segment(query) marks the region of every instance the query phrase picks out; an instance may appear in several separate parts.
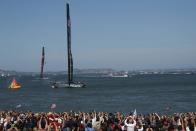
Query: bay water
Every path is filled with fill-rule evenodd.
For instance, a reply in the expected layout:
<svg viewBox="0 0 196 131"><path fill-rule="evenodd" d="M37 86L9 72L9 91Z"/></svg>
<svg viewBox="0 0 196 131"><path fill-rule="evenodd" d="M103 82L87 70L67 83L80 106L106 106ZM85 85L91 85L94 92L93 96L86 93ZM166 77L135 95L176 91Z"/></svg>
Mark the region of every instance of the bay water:
<svg viewBox="0 0 196 131"><path fill-rule="evenodd" d="M181 112L189 112L196 111L196 74L158 74L154 75L151 74L147 75L137 75L126 78L95 77L77 77L74 79L84 82L88 86L85 88L63 88L55 89L51 88L52 82L56 80L61 81L66 80L66 75L57 75L59 76L51 75L47 76L49 79L39 80L37 76L19 76L15 77L18 82L22 85L22 88L16 91L8 89L8 87L11 82L13 77L0 77L0 110L22 110L26 111L29 110L37 112L51 111L50 104L56 104L56 108L52 110L57 112L64 111L71 111L69 110L78 111L100 111L115 112L119 111L122 112L127 113L131 112L136 109L138 113L147 113L156 112L164 114L168 113ZM16 108L18 104L22 106L20 108Z"/></svg>

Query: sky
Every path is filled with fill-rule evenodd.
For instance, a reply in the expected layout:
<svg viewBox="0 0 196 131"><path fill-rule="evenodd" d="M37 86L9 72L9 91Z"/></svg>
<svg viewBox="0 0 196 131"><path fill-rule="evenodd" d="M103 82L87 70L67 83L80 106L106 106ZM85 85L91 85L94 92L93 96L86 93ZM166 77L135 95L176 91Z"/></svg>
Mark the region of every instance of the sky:
<svg viewBox="0 0 196 131"><path fill-rule="evenodd" d="M119 70L155 69L184 68L196 68L196 14L196 0L106 0L19 0L0 0L0 69L23 71L40 71L42 45L45 46L46 56L46 60L45 71L62 71L67 70L66 15L66 2L69 2L72 28L72 51L74 63L74 68L86 69L91 68L111 68Z"/></svg>

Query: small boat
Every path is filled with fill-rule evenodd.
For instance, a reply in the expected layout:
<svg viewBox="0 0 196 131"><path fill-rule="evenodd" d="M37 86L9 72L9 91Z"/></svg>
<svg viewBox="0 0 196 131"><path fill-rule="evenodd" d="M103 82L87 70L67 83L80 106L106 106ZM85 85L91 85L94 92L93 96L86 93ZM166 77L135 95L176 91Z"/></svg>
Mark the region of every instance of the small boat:
<svg viewBox="0 0 196 131"><path fill-rule="evenodd" d="M12 82L9 87L11 89L20 89L21 87L22 86L18 83L17 82L15 78L13 78Z"/></svg>
<svg viewBox="0 0 196 131"><path fill-rule="evenodd" d="M124 77L122 78L126 77L129 77L128 72L121 71L123 72L118 72L110 73L109 76L112 77Z"/></svg>
<svg viewBox="0 0 196 131"><path fill-rule="evenodd" d="M110 73L102 75L102 77L109 77L120 78L124 78L131 77L127 71L113 71Z"/></svg>

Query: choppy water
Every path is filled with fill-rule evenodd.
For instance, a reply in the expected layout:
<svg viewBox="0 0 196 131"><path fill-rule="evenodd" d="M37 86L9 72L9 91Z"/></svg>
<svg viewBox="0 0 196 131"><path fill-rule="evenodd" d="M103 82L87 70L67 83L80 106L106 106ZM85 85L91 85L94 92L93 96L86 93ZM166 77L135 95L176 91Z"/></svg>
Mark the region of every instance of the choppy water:
<svg viewBox="0 0 196 131"><path fill-rule="evenodd" d="M5 110L14 109L16 105L21 104L22 106L19 110L46 111L50 111L50 105L54 102L57 106L55 111L67 111L71 110L78 111L91 111L91 110L112 112L119 111L125 112L127 113L137 108L137 112L143 113L156 112L162 113L175 112L183 112L196 111L196 75L140 75L136 76L133 76L129 78L106 78L88 77L84 77L76 78L87 83L87 88L73 89L64 88L58 89L51 89L51 83L54 79L61 80L66 76L57 76L59 77L49 76L49 80L38 80L34 77L30 76L26 76L16 77L17 81L22 84L22 88L17 91L12 91L7 88L9 85L12 79L11 77L7 78L0 78L0 110Z"/></svg>

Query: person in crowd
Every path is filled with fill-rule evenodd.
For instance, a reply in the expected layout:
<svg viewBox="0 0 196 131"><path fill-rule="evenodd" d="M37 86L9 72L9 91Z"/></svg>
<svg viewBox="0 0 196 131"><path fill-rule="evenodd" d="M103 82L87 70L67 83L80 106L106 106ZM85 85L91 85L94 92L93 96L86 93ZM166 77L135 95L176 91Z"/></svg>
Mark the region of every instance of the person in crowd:
<svg viewBox="0 0 196 131"><path fill-rule="evenodd" d="M133 116L128 116L125 121L125 124L127 128L127 131L134 131L136 124L136 122Z"/></svg>
<svg viewBox="0 0 196 131"><path fill-rule="evenodd" d="M85 129L85 131L94 131L96 130L92 127L92 123L87 123L87 125Z"/></svg>
<svg viewBox="0 0 196 131"><path fill-rule="evenodd" d="M48 125L47 118L45 116L41 116L41 118L38 122L38 129L36 130L41 131L47 131L48 129Z"/></svg>
<svg viewBox="0 0 196 131"><path fill-rule="evenodd" d="M196 112L179 113L175 113L172 115L167 116L165 115L158 115L157 113L153 113L146 115L141 114L137 115L124 115L119 112L114 113L100 112L94 112L96 111L90 112L65 112L57 113L53 112L45 113L42 112L38 113L34 113L30 111L25 112L7 111L0 111L0 131L196 131Z"/></svg>

